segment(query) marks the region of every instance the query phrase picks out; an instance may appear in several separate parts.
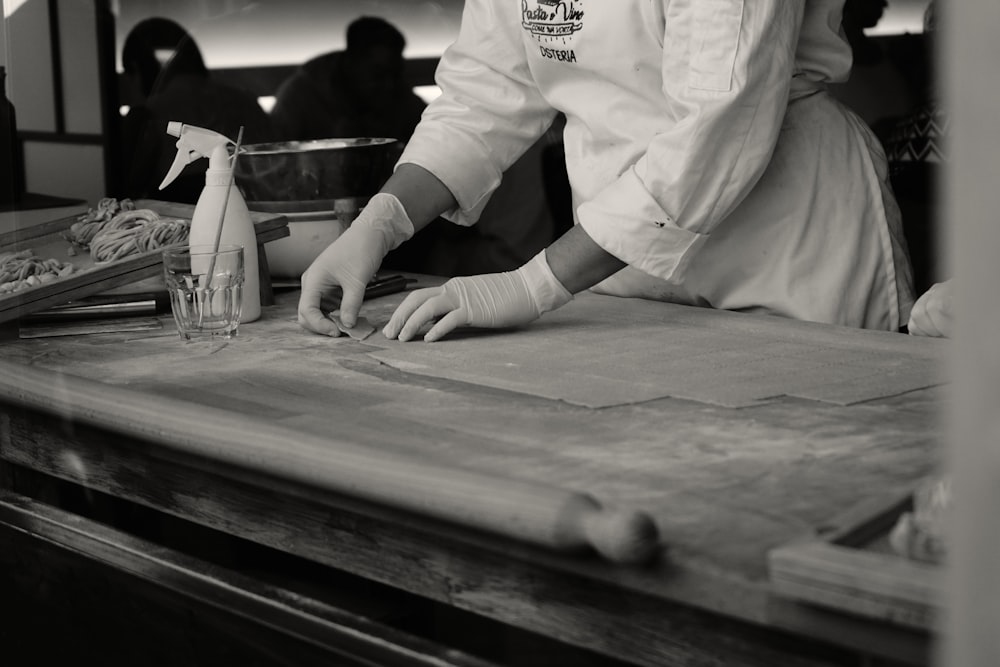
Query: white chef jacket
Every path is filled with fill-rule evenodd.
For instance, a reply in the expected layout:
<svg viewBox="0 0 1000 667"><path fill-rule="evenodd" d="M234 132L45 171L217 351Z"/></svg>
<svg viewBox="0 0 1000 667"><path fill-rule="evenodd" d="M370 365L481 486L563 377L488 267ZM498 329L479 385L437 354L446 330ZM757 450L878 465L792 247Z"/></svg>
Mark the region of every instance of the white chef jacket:
<svg viewBox="0 0 1000 667"><path fill-rule="evenodd" d="M841 0L466 0L459 38L443 55L436 77L443 93L429 107L399 162L416 163L433 173L451 190L459 205L448 217L459 224L473 224L506 169L548 126L557 110L566 113L565 145L577 223L604 249L629 265L593 289L604 293L660 299L728 309L766 312L806 320L893 330L905 323L913 300L911 273L882 149L865 124L825 93L823 83L847 78L852 53L840 30Z"/></svg>

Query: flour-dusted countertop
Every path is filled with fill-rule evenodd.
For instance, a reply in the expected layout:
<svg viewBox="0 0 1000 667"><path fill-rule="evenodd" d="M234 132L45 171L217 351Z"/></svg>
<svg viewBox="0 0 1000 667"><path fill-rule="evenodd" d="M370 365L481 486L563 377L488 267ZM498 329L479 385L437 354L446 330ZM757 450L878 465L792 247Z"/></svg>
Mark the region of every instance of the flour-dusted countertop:
<svg viewBox="0 0 1000 667"><path fill-rule="evenodd" d="M781 638L795 635L825 645L919 664L928 661L928 635L776 598L768 581L767 554L776 547L833 529L845 511L888 495L902 495L937 466L945 387L934 378L948 348L945 342L587 294L524 331L465 334L435 344L387 342L377 333L363 342L308 335L295 323L296 292L287 292L229 343L182 344L167 321L165 331L6 341L0 347L4 365L25 376L79 378L132 396L93 430L90 415L73 415L73 395L26 399L0 396L7 416L0 457L469 611L638 664L658 665L695 656L745 664L826 664L812 653L785 648ZM634 508L653 518L663 543L654 562L638 566L609 562L590 553L567 553L499 534L325 487L319 470L301 473L296 441L267 452L240 451L240 444L170 447L170 432L139 439L127 424L159 401L163 405L195 404L301 435L303 442L341 442L447 471L589 494L608 507ZM776 345L744 364L729 350L731 364L714 369L716 381L699 383L698 366L667 366L652 358L645 375L636 369L636 354L648 354L628 337L661 328L663 354L689 360L729 340L774 341ZM594 392L572 392L585 373L563 383L544 378L549 363L555 374L570 372L554 338L574 346L595 387L612 386L616 399L592 406ZM831 365L838 369L783 396L774 382L757 397L746 388L773 362L790 378ZM362 314L381 327L403 294L367 302ZM684 367L691 382L663 378L672 395L656 396L656 376ZM478 345L494 366L468 368ZM85 422L70 430L44 415ZM717 389L726 372L737 392ZM865 381L858 358L877 370ZM500 374L506 363L532 370ZM807 388L836 385L840 376L842 392ZM643 387L638 398L623 384ZM844 388L867 386L858 396Z"/></svg>

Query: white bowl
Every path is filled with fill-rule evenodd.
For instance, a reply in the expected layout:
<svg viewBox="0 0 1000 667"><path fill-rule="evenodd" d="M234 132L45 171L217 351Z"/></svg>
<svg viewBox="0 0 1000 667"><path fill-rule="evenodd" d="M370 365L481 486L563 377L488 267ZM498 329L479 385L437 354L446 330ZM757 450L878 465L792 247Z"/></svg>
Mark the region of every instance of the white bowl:
<svg viewBox="0 0 1000 667"><path fill-rule="evenodd" d="M288 220L289 236L266 243L265 248L270 274L273 278L298 279L322 251L331 243L338 238L349 225L349 221L345 221L333 211L320 211L301 213L284 213Z"/></svg>

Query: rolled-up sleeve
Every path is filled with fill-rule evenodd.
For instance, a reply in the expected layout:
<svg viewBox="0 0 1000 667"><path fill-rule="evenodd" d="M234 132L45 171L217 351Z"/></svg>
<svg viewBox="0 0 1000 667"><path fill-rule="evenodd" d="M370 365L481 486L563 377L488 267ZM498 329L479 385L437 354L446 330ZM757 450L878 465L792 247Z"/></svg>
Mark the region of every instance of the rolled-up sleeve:
<svg viewBox="0 0 1000 667"><path fill-rule="evenodd" d="M760 178L773 152L787 105L804 3L774 0L661 0L664 7L663 93L667 109L665 129L651 140L644 154L616 180L578 208L578 220L588 234L607 251L636 268L665 279L678 278L716 225L744 198Z"/></svg>
<svg viewBox="0 0 1000 667"><path fill-rule="evenodd" d="M509 1L466 0L459 37L443 54L436 73L436 81L443 93L427 107L416 131L398 162L416 164L430 171L448 187L458 202L458 208L444 216L457 224L470 225L474 223L501 180L503 172L542 135L556 114L544 99L534 82L526 62L517 3Z"/></svg>

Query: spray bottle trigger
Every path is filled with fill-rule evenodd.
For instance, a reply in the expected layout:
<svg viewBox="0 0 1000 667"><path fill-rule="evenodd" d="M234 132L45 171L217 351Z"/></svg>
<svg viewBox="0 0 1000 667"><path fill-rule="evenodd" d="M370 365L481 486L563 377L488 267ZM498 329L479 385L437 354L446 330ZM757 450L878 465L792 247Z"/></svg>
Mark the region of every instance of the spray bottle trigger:
<svg viewBox="0 0 1000 667"><path fill-rule="evenodd" d="M179 146L180 150L177 151L175 158L168 172L158 188L161 190L172 182L181 172L186 165L201 157L196 151L190 149L185 150Z"/></svg>
<svg viewBox="0 0 1000 667"><path fill-rule="evenodd" d="M210 168L221 169L228 167L229 161L227 147L232 141L223 135L207 129L189 125L176 121L172 121L167 124L167 133L178 138L176 143L177 153L173 162L160 187L162 189L171 183L182 171L186 165L202 157L210 158Z"/></svg>

